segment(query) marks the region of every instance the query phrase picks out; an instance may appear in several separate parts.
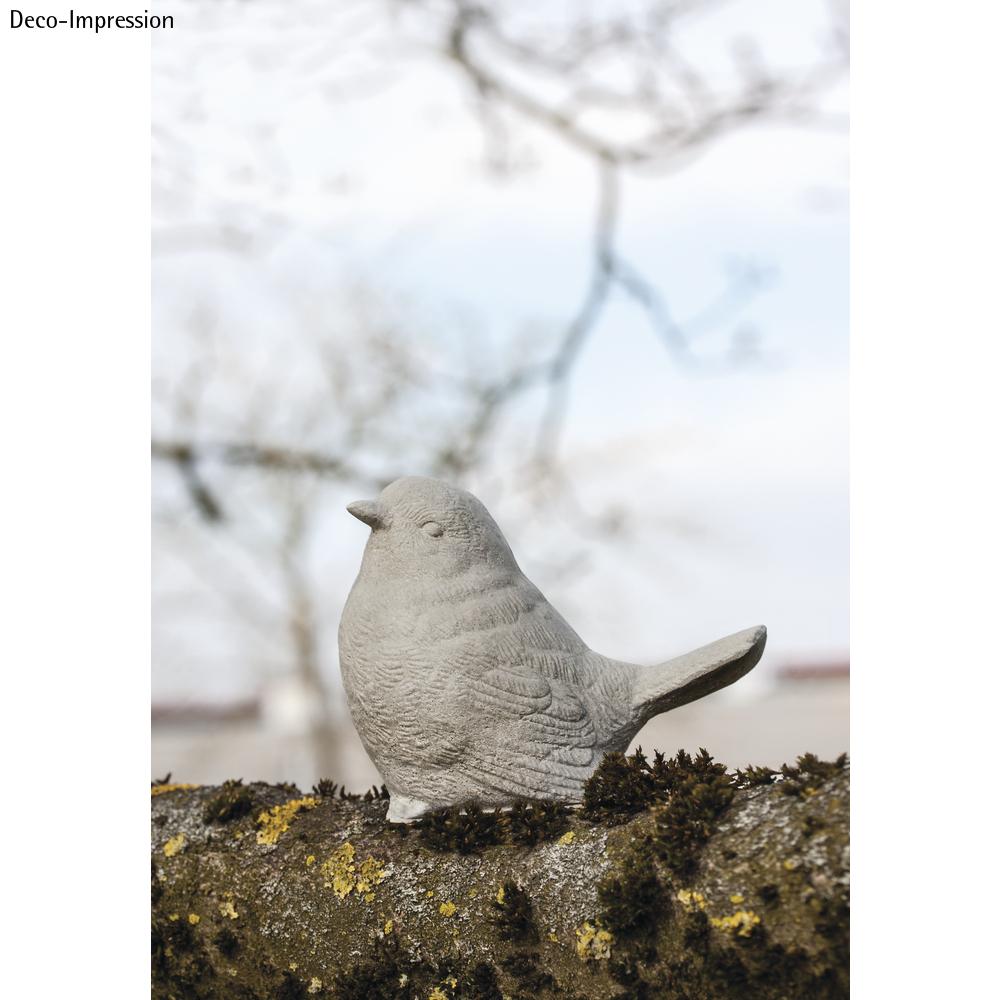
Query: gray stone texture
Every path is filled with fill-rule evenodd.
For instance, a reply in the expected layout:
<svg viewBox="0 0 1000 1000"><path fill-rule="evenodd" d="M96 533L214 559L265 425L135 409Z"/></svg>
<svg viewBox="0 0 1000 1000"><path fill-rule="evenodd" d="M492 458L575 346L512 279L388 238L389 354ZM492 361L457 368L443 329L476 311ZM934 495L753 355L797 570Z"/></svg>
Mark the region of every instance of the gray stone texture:
<svg viewBox="0 0 1000 1000"><path fill-rule="evenodd" d="M341 669L355 726L390 793L389 821L410 821L434 809L472 801L487 807L508 805L519 798L580 802L584 784L608 751L624 751L637 731L651 718L733 683L759 662L767 636L763 625L747 629L664 663L647 667L615 660L592 651L520 570L501 530L481 502L466 491L432 478L404 477L386 487L377 500L352 503L347 510L372 528L358 576L345 606L339 636Z"/></svg>

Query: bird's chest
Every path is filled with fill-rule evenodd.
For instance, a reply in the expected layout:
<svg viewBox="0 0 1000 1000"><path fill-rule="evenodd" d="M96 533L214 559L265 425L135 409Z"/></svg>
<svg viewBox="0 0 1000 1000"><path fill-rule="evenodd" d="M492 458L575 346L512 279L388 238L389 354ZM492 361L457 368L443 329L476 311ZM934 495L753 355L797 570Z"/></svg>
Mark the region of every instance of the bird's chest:
<svg viewBox="0 0 1000 1000"><path fill-rule="evenodd" d="M345 608L340 630L340 663L346 691L356 718L398 713L418 705L453 695L458 686L455 671L466 659L456 647L455 637L464 634L463 626L453 609L433 601L416 599L402 600L399 594L381 594L378 587L355 587Z"/></svg>
<svg viewBox="0 0 1000 1000"><path fill-rule="evenodd" d="M420 614L401 613L398 600L390 611L388 602L373 602L362 591L357 602L352 599L345 610L340 633L341 668L351 713L358 731L371 757L389 779L401 765L425 766L450 760L459 748L461 734L456 730L455 720L468 716L469 669L475 669L454 636L462 631L455 622L425 607Z"/></svg>

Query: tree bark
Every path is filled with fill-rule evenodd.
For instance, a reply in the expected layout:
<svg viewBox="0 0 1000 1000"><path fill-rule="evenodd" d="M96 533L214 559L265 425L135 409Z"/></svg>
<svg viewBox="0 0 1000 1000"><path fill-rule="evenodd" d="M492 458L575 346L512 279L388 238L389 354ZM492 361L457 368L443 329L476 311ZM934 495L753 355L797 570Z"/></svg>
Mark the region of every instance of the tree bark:
<svg viewBox="0 0 1000 1000"><path fill-rule="evenodd" d="M614 826L586 819L579 811L550 823L545 816L491 844L512 821L491 815L442 822L436 832L387 825L385 800L349 801L330 794L305 796L288 786L154 786L152 799L153 997L180 1000L397 997L429 1000L570 997L603 998L836 998L848 996L848 820L849 770L845 767L807 788L785 782L740 789L706 829L707 840L682 876L662 851L665 806L653 806Z"/></svg>

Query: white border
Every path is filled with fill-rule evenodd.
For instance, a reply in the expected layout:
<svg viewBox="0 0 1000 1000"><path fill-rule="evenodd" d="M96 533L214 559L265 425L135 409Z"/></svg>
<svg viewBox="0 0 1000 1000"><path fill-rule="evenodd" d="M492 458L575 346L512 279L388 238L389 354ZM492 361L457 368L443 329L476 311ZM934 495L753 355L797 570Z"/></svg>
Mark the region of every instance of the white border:
<svg viewBox="0 0 1000 1000"><path fill-rule="evenodd" d="M996 978L987 964L992 957L996 849L994 776L998 653L996 645L998 538L997 440L1000 363L997 299L998 160L996 96L1000 91L996 52L1000 16L995 5L969 2L929 5L897 2L854 5L852 319L852 554L853 944L854 998L988 995Z"/></svg>
<svg viewBox="0 0 1000 1000"><path fill-rule="evenodd" d="M1 828L8 960L4 992L11 996L142 997L148 982L147 933L148 879L149 447L150 38L146 31L11 31L7 7L0 29L2 255L0 259L0 453L4 480L0 492L2 740L5 818ZM154 5L131 0L54 2L18 0L11 5L27 12L138 13Z"/></svg>

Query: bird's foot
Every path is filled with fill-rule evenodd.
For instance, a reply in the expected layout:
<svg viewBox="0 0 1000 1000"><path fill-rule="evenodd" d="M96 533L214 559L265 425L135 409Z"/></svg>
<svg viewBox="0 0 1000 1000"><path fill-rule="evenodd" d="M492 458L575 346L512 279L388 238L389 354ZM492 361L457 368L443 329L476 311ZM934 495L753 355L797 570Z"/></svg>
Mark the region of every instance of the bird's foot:
<svg viewBox="0 0 1000 1000"><path fill-rule="evenodd" d="M433 811L433 807L427 803L411 797L391 792L389 807L386 818L389 823L406 823L414 821Z"/></svg>

